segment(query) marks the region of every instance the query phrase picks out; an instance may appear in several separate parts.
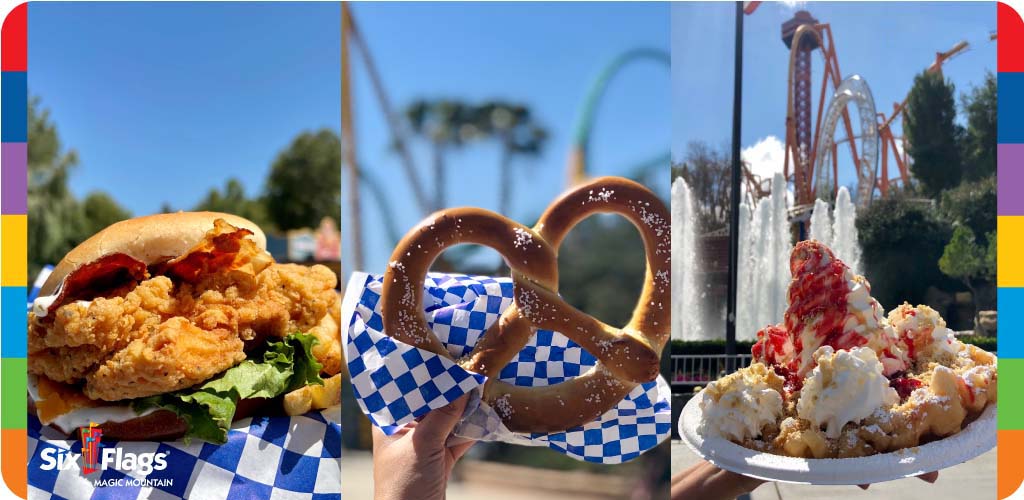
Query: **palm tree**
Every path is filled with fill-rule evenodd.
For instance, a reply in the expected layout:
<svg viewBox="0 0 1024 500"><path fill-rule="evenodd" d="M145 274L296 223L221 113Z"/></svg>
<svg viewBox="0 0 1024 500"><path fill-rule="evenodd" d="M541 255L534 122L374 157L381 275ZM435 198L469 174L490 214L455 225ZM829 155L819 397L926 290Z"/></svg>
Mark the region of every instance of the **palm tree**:
<svg viewBox="0 0 1024 500"><path fill-rule="evenodd" d="M515 156L536 156L540 154L548 135L547 130L535 122L529 109L523 105L497 101L492 101L477 107L473 112L478 129L499 141L501 145L501 156L499 164L499 197L498 212L509 216L513 184L512 161Z"/></svg>
<svg viewBox="0 0 1024 500"><path fill-rule="evenodd" d="M439 210L445 207L446 198L447 170L445 162L445 154L449 148L460 147L473 140L479 139L482 135L474 119L475 112L474 107L458 101L444 99L436 100L420 100L415 101L406 108L405 114L413 132L430 142L432 146L432 166L434 181L433 210Z"/></svg>

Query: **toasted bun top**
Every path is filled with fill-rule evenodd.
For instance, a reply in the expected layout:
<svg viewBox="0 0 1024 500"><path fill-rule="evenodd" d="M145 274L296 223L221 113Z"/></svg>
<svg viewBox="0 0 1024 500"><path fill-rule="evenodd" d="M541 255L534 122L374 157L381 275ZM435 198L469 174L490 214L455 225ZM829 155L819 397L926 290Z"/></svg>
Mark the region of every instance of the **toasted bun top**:
<svg viewBox="0 0 1024 500"><path fill-rule="evenodd" d="M197 244L214 225L215 219L222 219L235 227L248 229L253 232L252 238L262 250L266 248L266 236L255 223L239 216L216 212L178 212L139 217L118 222L100 231L70 251L58 264L40 289L40 295L51 295L66 276L81 266L110 254L123 253L148 265L170 258L178 257Z"/></svg>

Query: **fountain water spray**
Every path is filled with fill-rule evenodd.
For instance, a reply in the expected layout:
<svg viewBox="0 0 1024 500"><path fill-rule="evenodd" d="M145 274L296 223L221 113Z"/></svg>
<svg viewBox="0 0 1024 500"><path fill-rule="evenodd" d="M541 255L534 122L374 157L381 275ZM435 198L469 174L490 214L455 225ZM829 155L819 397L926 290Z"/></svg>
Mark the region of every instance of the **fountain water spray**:
<svg viewBox="0 0 1024 500"><path fill-rule="evenodd" d="M782 322L787 305L786 296L790 279L789 260L793 245L790 223L788 219L787 183L780 172L772 178L771 194L757 202L753 208L745 199L740 205L737 314L737 340L755 340L757 331L766 326ZM724 324L724 318L705 317L705 311L712 307L705 299L705 285L698 278L697 240L697 213L691 189L682 178L677 178L672 185L673 318L672 339L701 340L724 338L724 329L708 326ZM856 210L848 190L844 187L839 189L834 212L825 201L817 200L811 221L811 237L830 245L836 254L856 272L860 272L860 251L855 224ZM716 308L713 313L724 317L724 309Z"/></svg>
<svg viewBox="0 0 1024 500"><path fill-rule="evenodd" d="M698 229L697 216L691 189L682 177L673 181L671 199L672 288L672 320L671 338L685 340L707 340L715 337L706 327L703 309L704 299L698 278L697 247Z"/></svg>

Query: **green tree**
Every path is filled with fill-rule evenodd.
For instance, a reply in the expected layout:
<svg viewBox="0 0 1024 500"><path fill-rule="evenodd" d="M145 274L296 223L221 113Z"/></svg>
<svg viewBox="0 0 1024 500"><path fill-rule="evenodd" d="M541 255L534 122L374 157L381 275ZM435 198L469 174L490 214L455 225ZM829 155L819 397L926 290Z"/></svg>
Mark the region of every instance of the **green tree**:
<svg viewBox="0 0 1024 500"><path fill-rule="evenodd" d="M287 148L279 154L273 163L266 182L264 198L268 218L279 229L284 231L304 227L316 227L324 215L338 219L340 212L340 138L334 131L321 129L315 132L306 131L297 136Z"/></svg>
<svg viewBox="0 0 1024 500"><path fill-rule="evenodd" d="M964 182L955 188L943 192L941 196L940 209L940 214L952 224L963 225L970 229L976 234L981 235L986 234L996 229L997 196L997 178L993 175L976 181Z"/></svg>
<svg viewBox="0 0 1024 500"><path fill-rule="evenodd" d="M954 85L936 73L923 72L916 76L908 98L906 112L904 116L904 131L909 142L908 152L913 161L910 167L912 175L919 181L923 193L930 197L937 197L941 191L959 185L962 175L961 142L966 132L955 123L956 105L954 98Z"/></svg>
<svg viewBox="0 0 1024 500"><path fill-rule="evenodd" d="M986 244L977 243L973 230L960 224L954 229L952 237L946 246L938 262L940 270L946 275L959 280L971 291L977 306L979 293L978 287L979 281L991 282L994 278L994 261L990 261L994 256L994 246L991 241ZM988 233L994 239L994 233Z"/></svg>
<svg viewBox="0 0 1024 500"><path fill-rule="evenodd" d="M951 229L948 222L938 217L930 203L897 196L892 196L873 202L867 209L858 211L856 224L862 249L866 276L872 284L872 292L884 307L891 308L905 301L913 303L925 303L925 293L929 286L943 287L947 285L956 286L939 269L938 262L950 237Z"/></svg>
<svg viewBox="0 0 1024 500"><path fill-rule="evenodd" d="M984 83L976 87L968 94L961 96L961 100L963 111L967 118L967 125L963 155L965 163L964 178L968 180L975 180L996 174L997 126L997 81L993 73L987 71Z"/></svg>
<svg viewBox="0 0 1024 500"><path fill-rule="evenodd" d="M196 205L195 211L212 211L230 213L251 220L266 231L272 230L273 224L269 217L264 201L258 198L251 199L246 196L244 187L238 179L232 177L226 181L223 192L215 188L210 189L205 198Z"/></svg>
<svg viewBox="0 0 1024 500"><path fill-rule="evenodd" d="M539 156L548 136L546 129L536 123L529 108L524 105L495 101L486 103L472 110L476 128L498 140L501 146L501 157L499 163L499 181L498 212L509 216L514 178L512 174L512 160L517 156Z"/></svg>
<svg viewBox="0 0 1024 500"><path fill-rule="evenodd" d="M429 210L440 210L446 206L447 171L445 159L448 151L462 146L471 141L482 139L486 135L478 119L477 110L472 106L462 102L445 99L433 100L420 99L413 102L405 108L405 116L413 132L431 144L433 187L434 185L433 205Z"/></svg>
<svg viewBox="0 0 1024 500"><path fill-rule="evenodd" d="M701 233L705 233L724 228L728 225L731 209L730 200L731 160L726 147L714 148L702 141L689 142L682 162L672 165L672 178L683 177L691 188L697 201L698 219Z"/></svg>
<svg viewBox="0 0 1024 500"><path fill-rule="evenodd" d="M98 231L113 223L132 216L106 194L98 191L91 193L80 203L69 189L70 176L78 161L77 153L72 149L65 148L60 139L56 125L51 119L49 110L42 107L39 96L32 96L28 103L28 144L27 148L28 172L27 200L28 218L28 271L30 277L35 276L44 265L57 263L74 247Z"/></svg>
<svg viewBox="0 0 1024 500"><path fill-rule="evenodd" d="M87 237L117 222L130 218L132 214L122 207L107 193L100 191L94 191L89 193L81 203L81 208L84 218L83 236Z"/></svg>
<svg viewBox="0 0 1024 500"><path fill-rule="evenodd" d="M41 108L39 97L31 97L28 104L28 189L27 196L28 214L28 276L35 276L44 264L56 264L80 240L83 223L83 216L73 195L68 188L68 180L71 171L78 161L76 151L63 148L56 127L51 120L49 110Z"/></svg>

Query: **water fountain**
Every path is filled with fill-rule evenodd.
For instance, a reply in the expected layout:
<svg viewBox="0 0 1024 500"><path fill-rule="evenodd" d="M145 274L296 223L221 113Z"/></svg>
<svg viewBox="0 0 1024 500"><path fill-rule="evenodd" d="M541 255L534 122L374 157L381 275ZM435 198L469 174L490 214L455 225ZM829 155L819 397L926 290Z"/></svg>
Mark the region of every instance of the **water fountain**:
<svg viewBox="0 0 1024 500"><path fill-rule="evenodd" d="M757 331L765 326L781 322L786 306L786 292L790 281L789 258L793 246L788 217L787 184L781 173L777 173L772 180L771 194L757 202L753 208L746 200L740 204L737 316L736 340L755 340ZM673 315L672 339L704 340L724 337L724 328L708 326L723 324L724 317L716 319L705 317L706 312L724 315L722 304L709 304L705 298L706 283L699 280L697 250L697 212L692 191L683 179L675 179L672 187ZM848 190L844 187L838 190L834 212L826 201L817 200L812 216L810 236L831 246L836 254L856 272L860 272L860 251L855 224L856 210Z"/></svg>
<svg viewBox="0 0 1024 500"><path fill-rule="evenodd" d="M705 326L703 294L697 276L697 247L698 229L697 216L691 189L681 176L673 182L671 197L671 233L672 255L672 303L673 319L671 333L671 339L690 340L707 340L715 337Z"/></svg>

